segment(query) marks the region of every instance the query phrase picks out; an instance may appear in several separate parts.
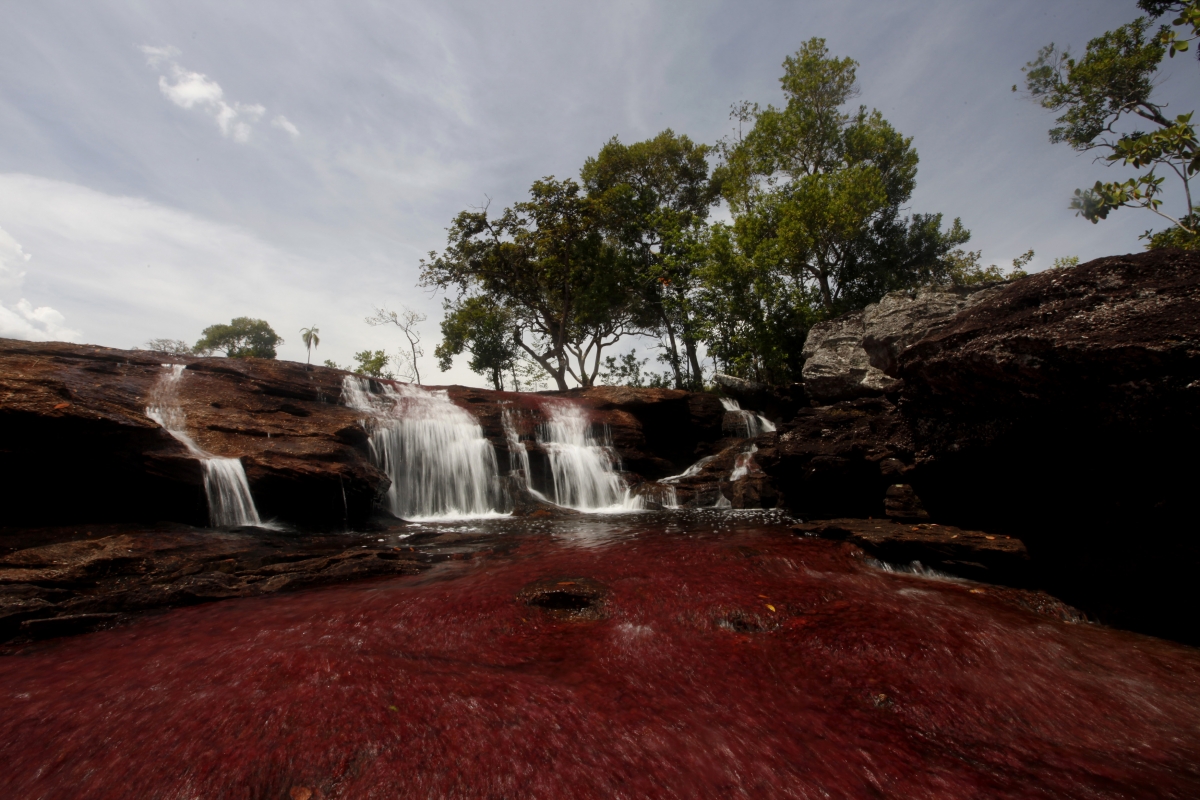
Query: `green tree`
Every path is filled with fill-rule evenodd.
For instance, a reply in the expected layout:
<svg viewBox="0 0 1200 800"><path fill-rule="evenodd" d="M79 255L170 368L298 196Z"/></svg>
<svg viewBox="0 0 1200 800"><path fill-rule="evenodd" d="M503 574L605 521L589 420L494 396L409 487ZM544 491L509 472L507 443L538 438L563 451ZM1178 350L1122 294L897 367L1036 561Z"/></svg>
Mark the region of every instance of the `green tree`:
<svg viewBox="0 0 1200 800"><path fill-rule="evenodd" d="M602 362L601 351L638 327L633 319L622 262L602 234L595 205L580 193L579 184L550 177L533 183L529 200L514 205L495 218L486 209L461 212L451 224L446 250L422 260L421 286L457 291L457 298L489 297L510 316L515 345L552 377L559 389L566 390L568 375L584 387L592 385Z"/></svg>
<svg viewBox="0 0 1200 800"><path fill-rule="evenodd" d="M353 354L356 365L353 371L359 374L375 377L390 379L394 377L386 368L391 359L384 350L364 350Z"/></svg>
<svg viewBox="0 0 1200 800"><path fill-rule="evenodd" d="M733 117L751 129L737 141L722 143L724 163L716 175L732 211L738 247L757 267L775 274L781 293L803 294L811 284L825 315L833 315L879 298L884 292L938 277L941 257L970 237L959 221L943 233L940 215L900 216L914 189L918 160L911 138L902 136L875 109L842 110L857 93L855 60L831 58L823 39L813 38L785 62L781 83L788 103L782 108L745 103L735 107Z"/></svg>
<svg viewBox="0 0 1200 800"><path fill-rule="evenodd" d="M1160 68L1164 55L1187 49L1200 24L1200 2L1167 2L1144 0L1139 5L1156 17L1172 11L1180 14L1173 25L1184 28L1183 36L1166 24L1153 31L1150 20L1143 16L1091 40L1081 58L1073 58L1068 50L1047 44L1024 68L1026 92L1044 108L1060 113L1049 133L1051 143L1065 143L1080 152L1098 151L1106 166L1120 165L1142 171L1126 181L1097 181L1090 189L1077 189L1070 203L1076 213L1095 224L1122 206L1146 209L1169 221L1173 227L1155 234L1148 230L1142 238L1149 240L1148 246L1200 247L1200 219L1190 193L1190 180L1200 169L1200 149L1191 112L1168 117L1165 104L1154 99L1154 87L1161 81ZM1182 190L1183 212L1172 215L1164 210L1162 197L1168 175L1176 177Z"/></svg>
<svg viewBox="0 0 1200 800"><path fill-rule="evenodd" d="M252 357L261 358L276 358L276 347L284 341L264 320L241 317L233 319L229 324L218 324L207 327L202 332L202 337L193 347L194 352L207 355L216 352L223 352L227 357L234 358Z"/></svg>
<svg viewBox="0 0 1200 800"><path fill-rule="evenodd" d="M450 369L453 357L467 351L471 354L469 367L474 373L489 377L497 392L505 389L505 375L515 370L520 353L514 335L515 325L512 316L504 306L487 296L460 297L455 303L447 299L444 303L446 314L441 324L443 340L434 350L441 371Z"/></svg>
<svg viewBox="0 0 1200 800"><path fill-rule="evenodd" d="M703 324L694 301L699 284L696 271L701 262L696 245L718 192L709 179L708 157L711 148L667 129L654 138L626 146L615 137L605 144L597 156L586 160L580 176L590 199L597 204L603 225L631 265L632 291L641 302L642 322L648 332L658 336L677 388L700 388L702 378L698 350Z"/></svg>
<svg viewBox="0 0 1200 800"><path fill-rule="evenodd" d="M732 210L733 227L713 226L706 236L701 297L706 310L708 351L721 371L769 383L785 383L799 377L801 349L808 329L815 322L874 302L888 291L948 280L947 256L970 238L959 219L944 229L941 214L902 214L915 188L918 160L911 138L901 135L876 110L846 108L858 92L855 60L831 57L823 39L813 38L785 61L781 85L787 101L783 108L746 103L736 105L731 116L739 123L737 138L720 142L722 162L712 176Z"/></svg>
<svg viewBox="0 0 1200 800"><path fill-rule="evenodd" d="M306 365L311 363L311 351L313 347L318 346L320 341L319 336L319 329L314 325L306 328L299 329L302 335L302 340L306 348L307 356Z"/></svg>

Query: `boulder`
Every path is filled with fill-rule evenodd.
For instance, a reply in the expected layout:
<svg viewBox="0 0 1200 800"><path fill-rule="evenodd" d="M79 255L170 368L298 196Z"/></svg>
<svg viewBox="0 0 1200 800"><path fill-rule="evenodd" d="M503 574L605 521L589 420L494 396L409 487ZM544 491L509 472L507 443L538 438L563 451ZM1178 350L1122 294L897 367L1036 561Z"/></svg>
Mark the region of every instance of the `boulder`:
<svg viewBox="0 0 1200 800"><path fill-rule="evenodd" d="M1160 250L1096 260L1070 269L1045 271L996 289L898 355L897 373L905 382L896 402L923 460L906 478L934 520L1021 535L1045 579L1068 600L1112 622L1200 643L1200 605L1189 588L1200 560L1200 537L1193 536L1195 487L1200 481L1200 466L1192 456L1200 445L1200 253Z"/></svg>
<svg viewBox="0 0 1200 800"><path fill-rule="evenodd" d="M901 385L897 375L898 357L906 348L950 322L958 313L997 291L996 284L983 287L934 287L893 292L862 310L814 325L807 338L802 353L805 360L802 372L805 392L818 403L830 403L859 397L876 396L897 390Z"/></svg>

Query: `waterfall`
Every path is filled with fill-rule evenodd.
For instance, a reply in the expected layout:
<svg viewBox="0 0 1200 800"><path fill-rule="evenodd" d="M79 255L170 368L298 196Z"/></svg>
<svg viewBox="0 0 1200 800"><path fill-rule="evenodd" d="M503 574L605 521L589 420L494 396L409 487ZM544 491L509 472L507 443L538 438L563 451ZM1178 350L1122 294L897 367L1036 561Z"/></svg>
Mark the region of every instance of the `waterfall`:
<svg viewBox="0 0 1200 800"><path fill-rule="evenodd" d="M368 428L372 459L392 480L387 496L390 511L399 517L414 520L496 516L504 498L500 490L495 452L478 422L470 413L454 404L445 391L429 391L412 385L380 383L381 393L372 393L369 379L348 375L343 382L343 397L347 405L370 415Z"/></svg>
<svg viewBox="0 0 1200 800"><path fill-rule="evenodd" d="M682 479L690 478L700 473L705 466L716 458L716 454L703 457L691 465L682 473L661 479L660 483L675 483Z"/></svg>
<svg viewBox="0 0 1200 800"><path fill-rule="evenodd" d="M742 438L753 438L764 432L771 432L776 430L776 426L764 417L753 412L741 409L740 405L737 400L730 398L719 398L727 413L737 414L738 420L738 428L743 434Z"/></svg>
<svg viewBox="0 0 1200 800"><path fill-rule="evenodd" d="M530 469L530 463L527 449L521 441L513 419L513 412L506 407L502 412L501 418L508 448L510 473L514 475L520 475L519 479L525 487L529 489Z"/></svg>
<svg viewBox="0 0 1200 800"><path fill-rule="evenodd" d="M188 449L202 464L204 486L207 498L211 526L218 527L249 525L258 526L262 524L253 501L244 469L239 459L218 457L200 448L186 432L185 424L186 418L178 399L179 388L185 365L163 365L167 371L152 390L146 415L165 429L176 439L186 445Z"/></svg>
<svg viewBox="0 0 1200 800"><path fill-rule="evenodd" d="M730 477L731 482L736 481L748 475L754 466L753 461L753 456L757 451L757 446L751 443L750 448L736 456L734 468Z"/></svg>
<svg viewBox="0 0 1200 800"><path fill-rule="evenodd" d="M614 468L620 466L619 457L612 446L607 429L599 440L592 434L590 422L584 410L576 404L564 401L551 401L544 404L547 420L538 429L538 438L547 453L552 478L551 499L557 504L584 511L635 509L640 501L629 493L625 484Z"/></svg>

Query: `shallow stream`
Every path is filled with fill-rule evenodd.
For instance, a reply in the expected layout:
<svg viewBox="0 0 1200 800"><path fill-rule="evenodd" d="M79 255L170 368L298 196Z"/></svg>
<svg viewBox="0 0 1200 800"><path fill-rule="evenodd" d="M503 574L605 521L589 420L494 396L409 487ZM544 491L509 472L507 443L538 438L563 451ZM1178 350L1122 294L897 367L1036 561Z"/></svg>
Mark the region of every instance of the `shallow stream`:
<svg viewBox="0 0 1200 800"><path fill-rule="evenodd" d="M880 570L840 543L798 537L772 512L681 511L537 521L502 519L410 526L394 546L433 549L456 556L421 575L173 610L121 628L28 646L0 660L0 796L16 798L697 798L1191 798L1200 797L1200 650L1033 612L1014 593L968 582Z"/></svg>

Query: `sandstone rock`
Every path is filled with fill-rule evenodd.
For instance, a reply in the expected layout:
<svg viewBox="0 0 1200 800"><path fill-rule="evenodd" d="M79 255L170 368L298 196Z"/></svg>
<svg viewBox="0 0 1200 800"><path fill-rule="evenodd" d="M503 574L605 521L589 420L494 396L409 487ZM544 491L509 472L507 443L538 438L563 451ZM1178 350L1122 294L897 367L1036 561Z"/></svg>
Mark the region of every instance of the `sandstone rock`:
<svg viewBox="0 0 1200 800"><path fill-rule="evenodd" d="M927 520L929 515L922 505L920 500L910 484L893 484L886 489L885 496L885 510L887 517L902 521L914 521Z"/></svg>
<svg viewBox="0 0 1200 800"><path fill-rule="evenodd" d="M998 290L995 285L984 287L936 287L894 292L862 310L814 326L807 337L803 351L805 361L802 373L806 392L821 404L859 397L876 396L899 389L901 383L897 378L898 356L908 347L948 323L963 309L971 306Z"/></svg>
<svg viewBox="0 0 1200 800"><path fill-rule="evenodd" d="M802 353L805 360L802 370L805 392L816 401L826 403L866 396L878 395L897 387L899 382L871 364L862 344L865 329L863 312L857 312L812 326L806 339Z"/></svg>
<svg viewBox="0 0 1200 800"><path fill-rule="evenodd" d="M11 548L0 556L0 641L65 635L111 625L143 611L237 597L253 596L366 577L419 573L440 557L435 553L403 546L392 530L366 534L312 535L247 528L230 531L202 530L183 525L151 526L107 525L79 528L27 530L0 537ZM41 540L51 543L27 548L23 544Z"/></svg>
<svg viewBox="0 0 1200 800"><path fill-rule="evenodd" d="M903 481L912 485L934 520L1021 535L1049 586L1067 600L1110 622L1200 643L1200 605L1190 588L1200 557L1200 539L1192 535L1200 468L1193 457L1200 439L1200 253L1153 251L1141 254L1100 259L1071 269L1046 271L1000 287L900 354L897 371L905 383L897 402L923 460Z"/></svg>
<svg viewBox="0 0 1200 800"><path fill-rule="evenodd" d="M200 526L208 522L200 464L182 444L145 415L151 392L166 372L161 354L58 343L34 343L0 340L0 464L9 478L0 490L8 524L39 526L74 523L177 521ZM184 358L170 359L185 366L178 393L188 433L207 452L242 461L260 515L311 530L354 528L370 519L391 482L372 462L361 414L342 403L343 371L264 359ZM598 387L561 395L586 407L595 424L606 429L632 479L661 477L679 472L719 442L724 411L717 396L672 390ZM472 411L495 448L503 472L508 471L508 445L501 418L506 408L513 411L529 454L535 485L546 484L546 455L535 442L535 427L546 419L543 406L559 393L523 394L446 386L450 400Z"/></svg>

